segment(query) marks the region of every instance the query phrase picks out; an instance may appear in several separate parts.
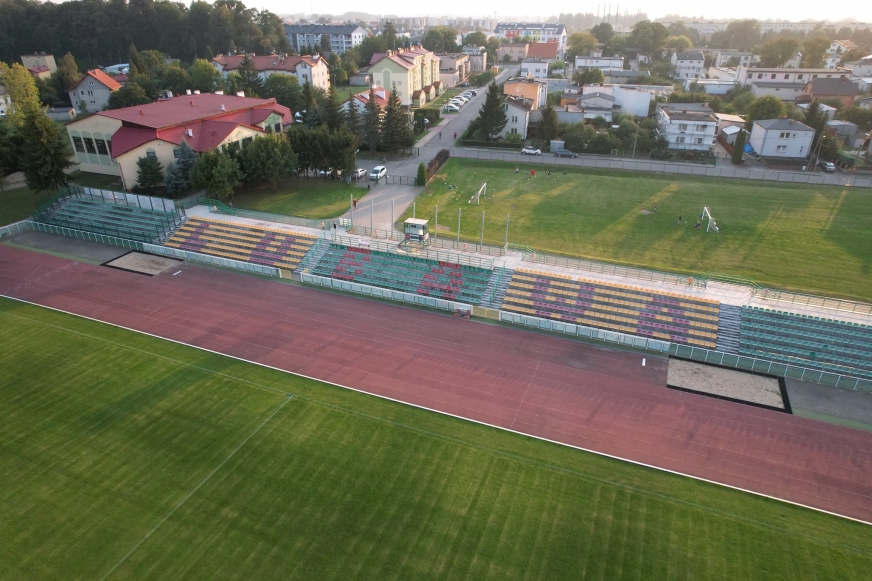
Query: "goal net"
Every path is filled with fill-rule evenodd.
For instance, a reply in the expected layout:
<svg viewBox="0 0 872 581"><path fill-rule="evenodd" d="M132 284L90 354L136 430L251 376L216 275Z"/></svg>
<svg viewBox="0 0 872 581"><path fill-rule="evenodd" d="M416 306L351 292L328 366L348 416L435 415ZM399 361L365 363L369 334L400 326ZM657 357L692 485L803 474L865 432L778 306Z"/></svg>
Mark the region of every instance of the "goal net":
<svg viewBox="0 0 872 581"><path fill-rule="evenodd" d="M704 219L708 220L706 229L706 233L712 231L712 232L719 233L719 229L717 225L708 208L704 207L703 211L700 216L700 222Z"/></svg>
<svg viewBox="0 0 872 581"><path fill-rule="evenodd" d="M487 185L486 181L477 192L477 193L473 195L470 199L468 203L473 204L480 205L480 200L482 196L486 196L486 189Z"/></svg>

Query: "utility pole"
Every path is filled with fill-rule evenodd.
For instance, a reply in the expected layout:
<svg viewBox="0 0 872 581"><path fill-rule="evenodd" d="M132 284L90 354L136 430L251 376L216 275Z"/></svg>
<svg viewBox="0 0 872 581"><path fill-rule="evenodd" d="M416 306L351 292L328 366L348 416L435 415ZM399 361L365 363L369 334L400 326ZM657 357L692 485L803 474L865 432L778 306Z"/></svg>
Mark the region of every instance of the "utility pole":
<svg viewBox="0 0 872 581"><path fill-rule="evenodd" d="M483 235L485 216L485 211L482 211L481 227L480 242L480 247L483 246Z"/></svg>
<svg viewBox="0 0 872 581"><path fill-rule="evenodd" d="M638 133L639 127L638 122L637 125L634 140L633 152L632 157L635 158L637 141L638 137Z"/></svg>

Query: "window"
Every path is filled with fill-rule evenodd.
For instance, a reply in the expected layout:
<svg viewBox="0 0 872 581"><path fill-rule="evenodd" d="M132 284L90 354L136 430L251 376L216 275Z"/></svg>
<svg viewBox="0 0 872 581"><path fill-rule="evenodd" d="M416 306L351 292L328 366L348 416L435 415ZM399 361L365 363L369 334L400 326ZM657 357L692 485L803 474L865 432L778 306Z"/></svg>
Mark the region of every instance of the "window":
<svg viewBox="0 0 872 581"><path fill-rule="evenodd" d="M758 77L756 78L761 79L763 78L763 74L758 74Z"/></svg>
<svg viewBox="0 0 872 581"><path fill-rule="evenodd" d="M676 143L685 143L685 138L684 136L680 136L676 138Z"/></svg>
<svg viewBox="0 0 872 581"><path fill-rule="evenodd" d="M87 152L92 154L96 154L97 152L94 144L92 139L90 138L84 138L84 140Z"/></svg>
<svg viewBox="0 0 872 581"><path fill-rule="evenodd" d="M515 134L517 134L517 128L511 128L510 133Z"/></svg>
<svg viewBox="0 0 872 581"><path fill-rule="evenodd" d="M180 148L174 148L173 150L173 154L175 159L179 159L180 157Z"/></svg>
<svg viewBox="0 0 872 581"><path fill-rule="evenodd" d="M698 125L697 124L696 129L698 131L705 131L706 128L705 125L700 125L702 124Z"/></svg>
<svg viewBox="0 0 872 581"><path fill-rule="evenodd" d="M784 77L785 80L788 80L789 78L789 74L785 74Z"/></svg>
<svg viewBox="0 0 872 581"><path fill-rule="evenodd" d="M694 141L695 144L701 144L703 143L703 139L701 138L695 138Z"/></svg>
<svg viewBox="0 0 872 581"><path fill-rule="evenodd" d="M802 80L804 76L803 74L798 74L797 76L797 80Z"/></svg>
<svg viewBox="0 0 872 581"><path fill-rule="evenodd" d="M95 139L96 146L98 154L103 155L109 155L108 148L107 150L106 142L102 139Z"/></svg>
<svg viewBox="0 0 872 581"><path fill-rule="evenodd" d="M73 139L75 150L78 152L83 153L85 152L85 148L82 139L79 137L75 137L74 135Z"/></svg>
<svg viewBox="0 0 872 581"><path fill-rule="evenodd" d="M517 123L518 121L518 117L516 116L512 116L512 123Z"/></svg>
<svg viewBox="0 0 872 581"><path fill-rule="evenodd" d="M688 129L688 125L686 124L679 124L678 128L679 128L680 131L685 131Z"/></svg>
<svg viewBox="0 0 872 581"><path fill-rule="evenodd" d="M243 147L252 141L253 141L253 137L246 137L242 139L242 143Z"/></svg>
<svg viewBox="0 0 872 581"><path fill-rule="evenodd" d="M152 150L148 150L147 152L146 150L146 157L149 158L154 158L156 157L156 153Z"/></svg>
<svg viewBox="0 0 872 581"><path fill-rule="evenodd" d="M786 139L790 138L790 133L788 132L781 132L779 136L780 139Z"/></svg>
<svg viewBox="0 0 872 581"><path fill-rule="evenodd" d="M771 74L771 78L770 76L771 79L776 79L776 74Z"/></svg>
<svg viewBox="0 0 872 581"><path fill-rule="evenodd" d="M780 145L776 147L776 151L779 152L786 152L787 148L787 146L785 145Z"/></svg>
<svg viewBox="0 0 872 581"><path fill-rule="evenodd" d="M281 123L276 123L273 125L273 129L275 133L281 133L281 128L282 130Z"/></svg>
<svg viewBox="0 0 872 581"><path fill-rule="evenodd" d="M93 94L93 91L89 90L88 93L89 96L93 96L94 92Z"/></svg>

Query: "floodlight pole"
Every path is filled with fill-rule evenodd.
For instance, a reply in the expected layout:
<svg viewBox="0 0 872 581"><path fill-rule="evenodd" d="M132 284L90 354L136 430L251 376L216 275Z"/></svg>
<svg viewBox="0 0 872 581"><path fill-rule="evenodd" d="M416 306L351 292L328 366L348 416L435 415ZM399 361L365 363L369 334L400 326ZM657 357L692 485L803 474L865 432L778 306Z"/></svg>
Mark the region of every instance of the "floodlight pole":
<svg viewBox="0 0 872 581"><path fill-rule="evenodd" d="M460 239L460 234L461 218L461 214L462 208L458 208L458 215L457 236L457 242L459 245Z"/></svg>
<svg viewBox="0 0 872 581"><path fill-rule="evenodd" d="M480 240L480 251L483 244L483 235L485 216L485 211L482 211L481 229Z"/></svg>

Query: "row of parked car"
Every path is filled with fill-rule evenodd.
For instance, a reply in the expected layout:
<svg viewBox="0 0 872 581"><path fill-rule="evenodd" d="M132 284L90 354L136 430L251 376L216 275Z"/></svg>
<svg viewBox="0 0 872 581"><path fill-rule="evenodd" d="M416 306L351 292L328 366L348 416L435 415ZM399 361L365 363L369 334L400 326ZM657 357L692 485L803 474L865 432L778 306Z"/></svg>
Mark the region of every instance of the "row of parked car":
<svg viewBox="0 0 872 581"><path fill-rule="evenodd" d="M541 149L530 146L523 146L521 150L521 155L533 155L540 156L542 153ZM553 152L558 157L562 157L577 158L578 154L566 149L558 149Z"/></svg>
<svg viewBox="0 0 872 581"><path fill-rule="evenodd" d="M457 112L477 95L476 90L468 90L450 99L448 103L443 107L443 111L448 112Z"/></svg>

